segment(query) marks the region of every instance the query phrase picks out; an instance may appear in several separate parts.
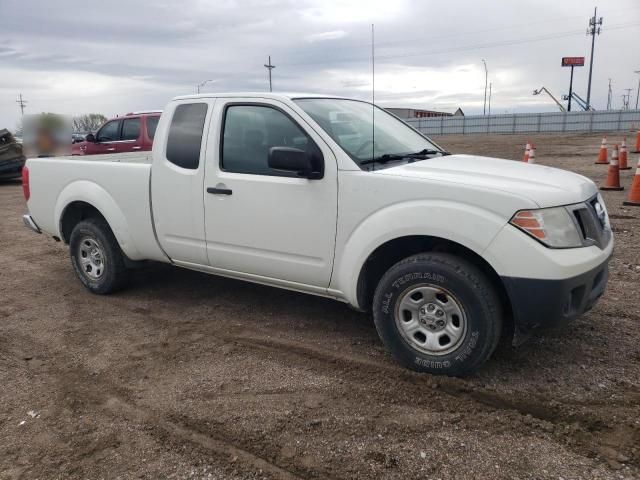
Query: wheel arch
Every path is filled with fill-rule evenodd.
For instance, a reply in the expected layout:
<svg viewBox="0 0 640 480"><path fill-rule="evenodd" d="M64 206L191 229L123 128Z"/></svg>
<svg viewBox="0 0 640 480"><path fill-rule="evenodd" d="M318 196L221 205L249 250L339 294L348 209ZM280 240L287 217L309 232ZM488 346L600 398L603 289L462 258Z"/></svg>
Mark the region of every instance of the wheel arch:
<svg viewBox="0 0 640 480"><path fill-rule="evenodd" d="M92 182L80 181L68 185L59 196L55 209L55 216L60 237L65 243L69 242L71 232L77 223L86 218L94 217L103 219L111 230L124 254L130 259L134 260L143 259L131 237L125 215L110 194L100 186Z"/></svg>
<svg viewBox="0 0 640 480"><path fill-rule="evenodd" d="M357 279L356 296L358 305L361 310L367 311L371 309L375 288L386 271L402 259L419 253L440 252L452 254L468 261L478 268L489 280L499 296L504 315L503 329L507 335L512 336L514 327L512 306L505 286L499 275L490 263L475 251L457 242L441 237L425 235L407 235L390 240L378 246L367 258L361 267Z"/></svg>

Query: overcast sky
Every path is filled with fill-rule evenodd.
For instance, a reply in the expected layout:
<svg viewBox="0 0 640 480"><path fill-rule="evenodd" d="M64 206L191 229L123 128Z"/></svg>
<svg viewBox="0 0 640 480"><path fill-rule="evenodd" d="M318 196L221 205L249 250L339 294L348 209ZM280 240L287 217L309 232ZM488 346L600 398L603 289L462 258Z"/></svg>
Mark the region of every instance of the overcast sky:
<svg viewBox="0 0 640 480"><path fill-rule="evenodd" d="M96 1L0 0L0 127L14 128L21 114L16 100L20 91L28 102L26 113L46 111L70 114L96 112L111 116L134 110L160 108L174 96L195 92L197 83L210 79L204 91L263 91L269 88L264 63L272 56L274 91L319 92L371 99L371 23L375 24L376 102L386 106L404 106L451 111L461 107L466 114L482 113L485 81L482 59L486 60L493 88L492 109L494 113L556 110L548 96L531 96L531 90L545 86L558 96L568 92L569 69L560 67L561 56L587 56L587 66L576 69L574 90L586 97L590 40L585 31L595 3L578 0L325 0L124 0ZM612 78L614 107L620 108L624 88L633 88L631 103L634 107L640 67L640 0L598 0L598 16L604 16L603 32L596 40L592 101L597 110L606 108L608 78Z"/></svg>

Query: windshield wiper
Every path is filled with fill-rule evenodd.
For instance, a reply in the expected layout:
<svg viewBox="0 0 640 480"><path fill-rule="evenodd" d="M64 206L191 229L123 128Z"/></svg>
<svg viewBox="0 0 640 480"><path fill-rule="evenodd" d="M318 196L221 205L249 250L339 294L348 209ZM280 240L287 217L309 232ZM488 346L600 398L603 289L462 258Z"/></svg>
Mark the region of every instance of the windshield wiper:
<svg viewBox="0 0 640 480"><path fill-rule="evenodd" d="M390 161L394 161L406 159L419 159L426 158L427 155L433 155L440 154L443 156L450 155L450 152L438 150L428 149L424 149L418 152L403 154L384 154L380 156L365 160L361 161L359 165L364 165L374 163L385 163Z"/></svg>
<svg viewBox="0 0 640 480"><path fill-rule="evenodd" d="M451 153L447 151L442 150L426 149L421 150L421 151L405 155L406 157L413 158L417 158L429 155L441 154L442 156L451 155Z"/></svg>
<svg viewBox="0 0 640 480"><path fill-rule="evenodd" d="M402 155L396 154L383 154L383 155L369 159L361 161L359 165L364 165L374 163L385 163L389 161L402 160L409 157L403 153Z"/></svg>

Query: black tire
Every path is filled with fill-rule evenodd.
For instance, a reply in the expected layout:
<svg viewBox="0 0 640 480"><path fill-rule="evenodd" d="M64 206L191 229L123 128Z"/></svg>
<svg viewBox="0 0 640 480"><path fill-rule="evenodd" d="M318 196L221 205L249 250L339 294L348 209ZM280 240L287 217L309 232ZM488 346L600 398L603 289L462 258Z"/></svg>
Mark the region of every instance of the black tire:
<svg viewBox="0 0 640 480"><path fill-rule="evenodd" d="M108 294L114 292L123 287L127 280L128 274L123 254L109 226L104 220L96 218L89 218L78 223L71 233L69 241L71 261L76 274L84 286L90 291L97 294ZM95 261L99 264L96 270L96 263L84 264L82 258L87 258L87 249L91 249L94 246L94 251L99 251L99 255Z"/></svg>
<svg viewBox="0 0 640 480"><path fill-rule="evenodd" d="M479 269L464 259L445 253L426 253L412 256L400 261L388 270L379 282L374 295L373 310L375 325L380 337L395 359L404 366L412 370L442 375L461 376L475 372L491 355L499 342L502 326L502 311L499 299L492 284ZM428 314L423 302L417 312L407 312L405 306L410 299L416 301L411 292L416 292L420 303L420 290L445 292L443 305L452 299L452 303L442 308L452 308L463 315L464 330L458 315L435 311L443 315L448 324L457 321L457 342L451 342L451 350L446 350L430 355L431 350L425 346L421 351L418 343L428 337L422 332L431 333L427 328L446 328L434 325L437 319L434 314ZM450 340L445 331L438 331L436 348L446 348L439 345L440 337ZM426 306L438 309L439 302ZM405 333L412 328L418 328L415 333ZM416 326L414 320L419 321L421 325ZM403 327L411 324L415 327Z"/></svg>

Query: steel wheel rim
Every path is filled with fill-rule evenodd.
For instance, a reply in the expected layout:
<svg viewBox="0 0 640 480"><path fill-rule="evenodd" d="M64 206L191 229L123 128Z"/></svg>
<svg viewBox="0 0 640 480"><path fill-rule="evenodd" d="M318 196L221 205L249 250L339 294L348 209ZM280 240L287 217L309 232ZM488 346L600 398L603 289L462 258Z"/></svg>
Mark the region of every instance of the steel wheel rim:
<svg viewBox="0 0 640 480"><path fill-rule="evenodd" d="M464 339L467 328L467 318L460 302L452 293L441 287L431 284L420 284L409 288L400 295L396 305L395 322L399 332L407 343L417 351L430 355L439 356L448 354L457 349Z"/></svg>
<svg viewBox="0 0 640 480"><path fill-rule="evenodd" d="M80 240L77 258L82 271L85 276L92 280L98 280L104 275L105 267L105 257L103 249L97 241L90 237L84 237Z"/></svg>

